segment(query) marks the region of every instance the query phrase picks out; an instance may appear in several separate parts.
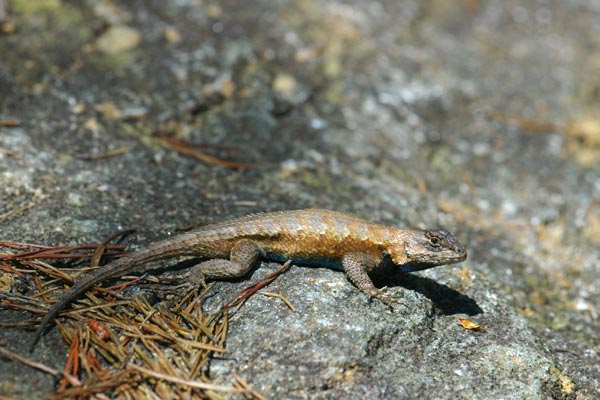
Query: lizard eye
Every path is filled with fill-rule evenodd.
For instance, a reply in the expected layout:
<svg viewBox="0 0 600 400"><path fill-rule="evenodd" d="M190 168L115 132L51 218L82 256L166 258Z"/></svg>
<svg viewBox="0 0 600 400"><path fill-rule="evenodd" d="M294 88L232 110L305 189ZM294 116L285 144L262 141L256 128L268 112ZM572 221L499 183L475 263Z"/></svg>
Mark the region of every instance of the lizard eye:
<svg viewBox="0 0 600 400"><path fill-rule="evenodd" d="M441 240L438 236L432 235L429 238L429 243L432 247L436 247L436 248L441 246Z"/></svg>

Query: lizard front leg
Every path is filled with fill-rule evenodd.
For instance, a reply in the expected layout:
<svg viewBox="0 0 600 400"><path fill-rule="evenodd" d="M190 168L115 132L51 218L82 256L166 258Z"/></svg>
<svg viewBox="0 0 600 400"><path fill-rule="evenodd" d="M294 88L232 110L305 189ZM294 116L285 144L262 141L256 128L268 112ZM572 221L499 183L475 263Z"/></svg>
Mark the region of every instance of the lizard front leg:
<svg viewBox="0 0 600 400"><path fill-rule="evenodd" d="M397 303L400 301L388 293L386 293L387 288L377 289L374 285L367 271L371 271L377 267L382 261L365 253L355 252L344 254L342 261L342 265L348 279L364 293L371 297L377 298L387 304L394 302Z"/></svg>
<svg viewBox="0 0 600 400"><path fill-rule="evenodd" d="M243 276L252 268L262 254L260 247L254 242L250 240L239 240L233 247L230 254L230 259L212 259L204 261L192 267L190 279L193 284L204 287L206 279L213 279L218 280L229 279Z"/></svg>

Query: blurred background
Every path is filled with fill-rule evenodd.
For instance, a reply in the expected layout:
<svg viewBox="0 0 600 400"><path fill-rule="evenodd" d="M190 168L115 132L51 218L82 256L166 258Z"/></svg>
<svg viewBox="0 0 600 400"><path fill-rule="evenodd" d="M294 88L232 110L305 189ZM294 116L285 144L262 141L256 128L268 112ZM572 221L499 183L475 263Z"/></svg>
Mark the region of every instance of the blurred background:
<svg viewBox="0 0 600 400"><path fill-rule="evenodd" d="M600 398L600 1L327 1L323 0L273 1L138 1L0 0L0 240L54 245L98 242L116 230L134 226L138 232L129 243L145 243L187 226L260 211L320 207L352 213L381 223L422 228L441 226L456 233L471 253L464 264L423 272L424 281L406 282L407 309L391 313L358 297L339 272L299 270L281 279L283 285L301 288L294 302L306 306L307 321L300 327L289 323L268 337L271 355L264 354L266 342L256 344L268 323L250 321L244 330L231 327L229 347L242 366L213 369L215 374L233 369L268 397L329 398ZM46 392L53 379L0 357L0 392L11 397ZM1 329L0 342L22 353L27 343L23 329ZM464 313L486 327L476 334L458 327L453 318ZM477 307L461 308L440 294L446 291L469 298ZM42 356L60 368L67 345ZM2 311L2 322L29 319L31 314ZM340 297L333 302L326 286L309 282L337 282ZM1 291L19 291L7 273ZM318 319L330 317L333 325L320 334Z"/></svg>

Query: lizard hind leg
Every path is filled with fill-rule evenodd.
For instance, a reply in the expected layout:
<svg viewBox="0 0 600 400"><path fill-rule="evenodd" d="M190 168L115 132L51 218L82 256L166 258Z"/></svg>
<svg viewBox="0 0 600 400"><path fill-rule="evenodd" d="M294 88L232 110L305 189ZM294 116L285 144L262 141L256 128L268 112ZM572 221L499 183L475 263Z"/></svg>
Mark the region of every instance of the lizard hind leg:
<svg viewBox="0 0 600 400"><path fill-rule="evenodd" d="M262 253L260 247L254 242L250 240L239 240L233 247L230 254L230 259L212 259L201 262L192 267L190 275L190 280L192 284L199 286L204 287L206 279L217 280L229 279L243 276L255 265Z"/></svg>

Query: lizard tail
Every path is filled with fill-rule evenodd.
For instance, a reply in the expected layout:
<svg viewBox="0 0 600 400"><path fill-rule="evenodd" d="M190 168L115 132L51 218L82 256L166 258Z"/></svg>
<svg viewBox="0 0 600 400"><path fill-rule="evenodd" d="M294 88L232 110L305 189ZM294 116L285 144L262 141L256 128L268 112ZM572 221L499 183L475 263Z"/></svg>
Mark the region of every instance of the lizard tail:
<svg viewBox="0 0 600 400"><path fill-rule="evenodd" d="M66 306L74 299L92 287L103 278L107 278L112 276L111 272L109 268L105 268L85 277L74 285L50 308L41 321L35 333L34 339L29 348L29 353L32 353L37 343L51 323L62 309Z"/></svg>
<svg viewBox="0 0 600 400"><path fill-rule="evenodd" d="M64 293L52 307L48 311L41 321L35 333L33 341L29 348L29 352L32 353L36 345L53 320L57 317L60 311L79 296L97 284L105 280L123 275L141 265L149 261L156 261L170 257L188 253L190 249L183 247L172 246L172 239L167 239L153 244L144 249L119 259L84 277L73 285L68 291Z"/></svg>

